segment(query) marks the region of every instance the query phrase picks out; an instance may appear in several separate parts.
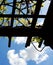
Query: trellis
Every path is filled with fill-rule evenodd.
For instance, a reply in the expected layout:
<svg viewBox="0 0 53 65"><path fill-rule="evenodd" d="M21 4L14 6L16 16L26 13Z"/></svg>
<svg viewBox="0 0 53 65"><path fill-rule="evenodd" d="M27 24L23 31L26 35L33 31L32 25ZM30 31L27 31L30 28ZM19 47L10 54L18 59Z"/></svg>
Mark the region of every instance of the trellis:
<svg viewBox="0 0 53 65"><path fill-rule="evenodd" d="M31 41L31 39L33 36L39 36L39 37L42 37L45 40L45 44L46 46L50 46L51 48L53 48L53 45L52 44L53 42L52 39L53 39L53 36L52 36L52 30L51 29L52 28L52 22L49 21L52 21L53 19L52 19L53 17L52 16L53 16L53 13L52 12L53 12L53 4L52 4L53 1L52 0L47 15L39 15L39 12L41 7L41 4L42 4L42 0L37 0L37 3L35 5L36 5L35 12L28 15L29 11L28 11L28 7L30 7L28 6L28 1L26 0L24 1L26 3L26 7L25 7L27 9L27 13L25 14L22 12L22 14L15 14L15 9L16 9L16 0L13 0L13 6L11 5L10 6L12 6L12 14L0 14L0 17L3 17L4 18L4 17L8 17L11 18L10 24L8 26L2 26L3 23L0 25L0 36L8 36L9 39L8 47L10 47L11 46L11 39L13 36L27 36L28 38L25 47L26 47L30 45L30 41ZM13 21L14 21L14 18L18 17L18 18L33 18L32 23L31 23L31 26L27 27L23 25L23 26L16 26L16 27L13 27ZM43 27L40 28L35 28L36 22L37 22L37 18L45 18L44 24ZM9 5L9 3L5 4L5 0L2 1L2 3L0 4L0 6L3 4L5 6L5 5ZM22 3L23 1L20 1L19 3ZM20 12L23 10L19 9ZM39 47L41 46L41 43ZM7 20L7 21L9 21ZM31 6L32 7L32 6ZM24 9L24 8L23 9ZM28 20L28 19L27 19ZM50 29L49 28L50 28ZM49 31L48 31L49 30ZM50 43L51 43L51 44Z"/></svg>

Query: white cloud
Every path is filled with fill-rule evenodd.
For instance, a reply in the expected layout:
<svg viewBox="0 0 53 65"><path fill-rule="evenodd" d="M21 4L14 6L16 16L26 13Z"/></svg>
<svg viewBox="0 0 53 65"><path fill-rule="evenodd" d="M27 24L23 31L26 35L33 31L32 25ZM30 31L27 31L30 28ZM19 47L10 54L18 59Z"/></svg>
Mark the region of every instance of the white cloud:
<svg viewBox="0 0 53 65"><path fill-rule="evenodd" d="M15 41L17 44L21 44L26 43L27 37L17 37L16 36Z"/></svg>
<svg viewBox="0 0 53 65"><path fill-rule="evenodd" d="M26 65L27 65L27 61L28 61L32 60L36 62L36 64L38 64L42 62L47 60L49 56L48 55L46 51L49 47L45 47L45 49L41 52L37 51L33 46L31 43L30 46L26 48L19 51L19 53L15 53L15 50L9 50L7 54L7 55L10 65L23 65L21 64ZM38 47L38 43L34 43L34 44L38 49L37 45ZM39 48L39 50L40 50L40 49ZM18 54L19 54L19 55L18 56Z"/></svg>
<svg viewBox="0 0 53 65"><path fill-rule="evenodd" d="M30 46L22 50L20 50L20 56L26 60L27 61L32 60L36 62L36 64L38 64L46 60L47 60L48 56L46 52L46 51L48 48L47 47L41 52L37 51L32 45L32 43Z"/></svg>
<svg viewBox="0 0 53 65"><path fill-rule="evenodd" d="M46 60L47 60L48 56L46 53L45 55L41 57L37 60L36 61L37 65L38 64Z"/></svg>
<svg viewBox="0 0 53 65"><path fill-rule="evenodd" d="M7 55L10 65L27 65L26 61L22 58L19 57L17 52L17 54L15 54L15 50L9 50L7 54Z"/></svg>
<svg viewBox="0 0 53 65"><path fill-rule="evenodd" d="M36 62L36 64L38 64L46 60L47 60L48 56L49 57L47 53L46 54L46 49L47 51L48 47L44 47L46 48L41 52L37 51L33 46L34 45L30 44L31 45L26 48L19 51L19 56L17 52L15 55L15 50L12 50L8 51L7 58L8 56L9 62L10 64L13 65L23 65L21 64L26 65L28 64L25 62L32 60ZM26 43L27 37L17 37L16 36L15 41L17 44L21 44ZM34 41L33 43L39 51L40 50L41 50L44 45L40 48L38 48L38 44L39 45L36 41L36 44Z"/></svg>
<svg viewBox="0 0 53 65"><path fill-rule="evenodd" d="M28 54L25 49L21 50L20 51L20 56L26 60L28 60Z"/></svg>

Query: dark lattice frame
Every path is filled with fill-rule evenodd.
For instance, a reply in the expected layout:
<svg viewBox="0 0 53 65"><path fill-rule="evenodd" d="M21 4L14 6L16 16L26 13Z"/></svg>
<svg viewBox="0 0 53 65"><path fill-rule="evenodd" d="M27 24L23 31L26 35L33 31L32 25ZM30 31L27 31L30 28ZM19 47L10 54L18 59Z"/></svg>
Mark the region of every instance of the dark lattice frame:
<svg viewBox="0 0 53 65"><path fill-rule="evenodd" d="M30 41L31 41L31 39L33 36L38 36L41 37L46 40L47 43L48 42L47 44L45 43L45 45L47 45L48 46L49 45L51 48L53 48L53 46L50 44L50 42L52 43L53 41L52 41L52 33L51 33L52 31L50 32L50 31L48 31L49 30L49 28L51 28L51 27L48 27L50 25L50 21L52 21L52 17L53 15L52 12L53 12L53 4L52 3L53 1L52 0L47 15L39 15L39 11L40 11L41 5L42 4L42 0L37 0L36 9L35 9L35 13L33 15L15 15L15 5L16 5L16 0L13 0L13 9L12 9L12 14L10 14L8 15L8 14L0 14L0 17L11 17L11 26L8 26L8 27L0 27L0 36L8 36L9 39L8 47L10 47L11 46L11 37L13 37L13 36L27 36L28 38L25 47L26 47L30 45ZM28 18L33 18L32 24L31 24L31 27L24 27L24 26L21 26L21 27L15 27L13 28L13 21L14 21L14 17L22 18L22 17L25 18L28 17ZM37 18L45 18L44 26L40 29L35 28L35 24L36 24ZM27 0L25 0L27 5ZM49 35L49 39L48 39L48 35ZM49 42L49 39L50 39L50 42ZM8 31L6 32L6 31ZM1 3L2 4L2 3Z"/></svg>

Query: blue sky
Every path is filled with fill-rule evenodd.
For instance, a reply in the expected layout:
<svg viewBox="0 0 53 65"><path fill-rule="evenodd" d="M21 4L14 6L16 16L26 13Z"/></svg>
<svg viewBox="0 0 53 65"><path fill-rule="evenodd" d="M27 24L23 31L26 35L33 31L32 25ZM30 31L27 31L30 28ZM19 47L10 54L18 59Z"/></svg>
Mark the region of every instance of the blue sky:
<svg viewBox="0 0 53 65"><path fill-rule="evenodd" d="M0 65L23 65L21 64L26 65L53 65L53 51L50 47L46 47L41 53L39 52L35 49L34 49L32 45L29 46L31 47L25 48L25 43L27 38L18 38L16 37L14 41L10 42L12 43L10 48L8 48L8 38L2 37L0 37ZM44 15L48 12L46 11L49 3L48 0L47 1L43 3L45 4L44 8L41 8L40 13L40 14L44 14ZM40 23L38 24L42 24L43 23L39 22L43 20L41 18L38 22ZM8 0L9 2L14 0ZM36 45L35 43L36 47L38 44ZM8 12L9 12L9 11L8 10Z"/></svg>
<svg viewBox="0 0 53 65"><path fill-rule="evenodd" d="M12 63L14 63L14 61L12 61L12 63L9 63L10 60L11 58L14 57L14 59L16 60L16 59L18 60L16 54L19 55L19 58L21 58L24 59L25 58L26 59L26 57L25 56L24 57L22 53L24 51L26 52L26 50L29 51L24 47L25 46L25 43L24 42L23 43L21 43L22 40L19 42L17 37L14 41L13 40L10 48L8 48L8 39L4 37L0 38L0 65L4 65L5 64L5 65L11 65L12 64L12 65L19 65L19 64L12 64ZM50 47L48 47L45 49L45 52L41 55L42 58L42 55L47 54L48 55L48 58L42 62L39 63L37 64L36 61L32 60L32 58L30 60L25 60L25 62L27 63L27 65L32 65L33 64L33 65L53 65L53 50ZM24 64L24 62L23 62L23 65L26 65L26 64ZM31 50L32 51L32 54L33 54L33 50ZM38 54L35 52L35 54ZM15 51L15 53L13 53ZM8 56L7 54L9 54ZM33 46L32 49L33 49ZM9 56L12 56L12 57ZM21 64L22 64L22 61ZM32 56L33 57L33 55ZM22 38L21 39L22 39ZM19 40L20 40L20 39ZM17 40L17 41L16 41ZM29 48L28 48L29 49ZM35 50L34 50L35 51ZM27 52L28 53L28 52ZM37 55L36 56L37 56ZM35 56L34 56L35 57ZM8 57L9 57L9 58ZM28 58L27 59L28 59ZM38 62L39 62L39 61Z"/></svg>

